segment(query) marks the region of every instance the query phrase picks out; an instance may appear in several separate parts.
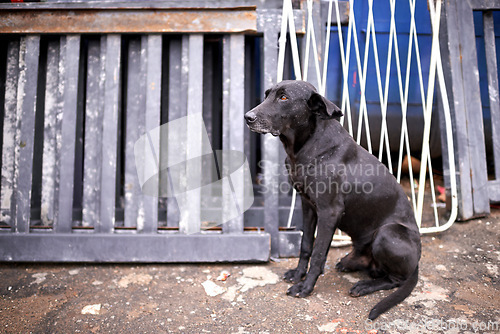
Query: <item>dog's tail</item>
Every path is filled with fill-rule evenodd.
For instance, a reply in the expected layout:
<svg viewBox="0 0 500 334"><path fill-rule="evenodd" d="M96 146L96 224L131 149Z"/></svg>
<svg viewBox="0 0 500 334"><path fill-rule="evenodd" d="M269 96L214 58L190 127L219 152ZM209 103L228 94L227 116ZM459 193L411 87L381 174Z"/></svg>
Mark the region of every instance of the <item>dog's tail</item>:
<svg viewBox="0 0 500 334"><path fill-rule="evenodd" d="M382 300L373 307L369 314L369 319L372 320L376 319L377 317L402 301L409 296L412 291L416 285L418 281L418 264L414 271L408 279L394 292Z"/></svg>

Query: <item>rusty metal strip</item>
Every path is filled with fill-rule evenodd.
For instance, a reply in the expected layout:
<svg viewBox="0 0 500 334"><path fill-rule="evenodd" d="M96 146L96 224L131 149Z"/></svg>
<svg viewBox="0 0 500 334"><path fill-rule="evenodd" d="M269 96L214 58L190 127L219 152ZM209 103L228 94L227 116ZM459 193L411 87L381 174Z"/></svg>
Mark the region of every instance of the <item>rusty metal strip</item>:
<svg viewBox="0 0 500 334"><path fill-rule="evenodd" d="M167 33L171 32L182 33L219 33L256 32L256 10L248 9L222 10L185 10L181 11L169 9L145 10L126 9L108 10L88 9L90 10L43 10L39 11L25 10L0 10L0 33Z"/></svg>
<svg viewBox="0 0 500 334"><path fill-rule="evenodd" d="M132 1L128 0L118 1L115 0L111 1L107 0L97 1L77 1L73 2L69 1L55 2L18 2L0 3L0 9L25 9L34 10L73 9L124 9L128 8L143 9L159 9L163 8L187 9L211 9L215 8L224 9L247 8L253 8L255 11L256 5L254 0L191 0L187 1L171 0L148 0Z"/></svg>

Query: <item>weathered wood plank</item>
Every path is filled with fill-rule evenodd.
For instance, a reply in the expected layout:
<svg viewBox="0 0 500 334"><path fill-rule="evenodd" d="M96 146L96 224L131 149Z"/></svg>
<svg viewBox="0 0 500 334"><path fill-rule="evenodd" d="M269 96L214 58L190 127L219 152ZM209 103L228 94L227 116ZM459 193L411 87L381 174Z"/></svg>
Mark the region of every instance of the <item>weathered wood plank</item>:
<svg viewBox="0 0 500 334"><path fill-rule="evenodd" d="M0 33L165 33L172 32L195 33L208 32L212 33L221 32L235 32L256 31L256 15L255 8L228 10L213 9L205 10L190 9L181 11L174 9L138 10L132 9L127 10L111 9L106 10L92 9L84 9L76 11L70 10L12 10L0 8ZM69 20L72 24L66 24Z"/></svg>
<svg viewBox="0 0 500 334"><path fill-rule="evenodd" d="M146 107L145 87L146 83L146 55L142 53L141 41L140 37L129 41L127 80L126 130L125 165L125 206L124 223L126 227L142 227L144 220L144 208L143 197L139 182L135 165L134 150L134 146L138 139L144 132L144 117L142 116Z"/></svg>
<svg viewBox="0 0 500 334"><path fill-rule="evenodd" d="M487 186L487 171L485 145L482 113L477 111L482 109L479 82L479 76L474 28L473 12L467 1L457 1L457 7L458 17L460 22L459 27L462 46L461 51L462 76L464 87L464 100L466 111L468 136L468 148L471 166L472 188L474 215L480 215L490 214L490 207Z"/></svg>
<svg viewBox="0 0 500 334"><path fill-rule="evenodd" d="M269 233L271 237L271 257L279 257L279 194L278 190L279 178L278 179L280 162L279 160L281 143L278 138L268 134L262 137L262 161L263 165L265 189L264 198L264 217L266 233ZM263 98L265 90L273 86L277 82L278 50L278 45L277 41L279 30L279 25L278 21L268 19L262 22L264 34L264 77L261 95ZM277 20L278 16L274 17Z"/></svg>
<svg viewBox="0 0 500 334"><path fill-rule="evenodd" d="M47 65L45 96L44 139L43 151L42 182L41 215L41 219L44 225L52 225L57 211L57 201L59 190L59 171L56 167L60 158L60 147L61 141L57 139L61 132L62 99L63 93L64 83L62 79L59 75L60 61L60 39L58 40L52 40L48 42Z"/></svg>
<svg viewBox="0 0 500 334"><path fill-rule="evenodd" d="M497 180L500 180L500 104L497 65L498 67L497 60L493 14L492 10L483 13L484 36L488 83L488 90L492 128L494 161L495 169L495 175Z"/></svg>
<svg viewBox="0 0 500 334"><path fill-rule="evenodd" d="M75 138L77 115L77 104L79 65L80 47L80 35L67 36L61 40L61 59L63 63L62 74L64 82L63 105L61 129L61 142L59 166L59 183L58 204L55 225L55 231L64 233L70 232L72 225L73 203L74 177L75 149Z"/></svg>
<svg viewBox="0 0 500 334"><path fill-rule="evenodd" d="M20 47L18 39L8 42L6 75L5 88L4 111L3 136L2 161L1 180L1 220L8 224L12 224L15 219L15 198L14 193L16 185L15 172L15 157L17 139L16 138L16 131L18 115L17 102L17 88L19 79L19 55Z"/></svg>
<svg viewBox="0 0 500 334"><path fill-rule="evenodd" d="M84 165L83 204L82 219L83 225L90 226L96 226L99 219L100 189L101 177L102 141L102 120L104 108L103 94L105 78L104 75L105 50L105 37L100 37L102 38L89 40L87 66L87 82L86 99L85 122Z"/></svg>
<svg viewBox="0 0 500 334"><path fill-rule="evenodd" d="M233 150L244 152L244 97L244 84L245 62L245 40L243 35L227 35L224 37L223 52L223 150L228 153L228 151ZM231 189L224 187L223 198L223 224L222 228L224 233L242 233L244 224L242 203L244 198L244 179L241 174L241 177L228 177ZM235 204L240 216L229 221L224 218L224 213L230 212ZM229 165L231 162L224 159L222 168L224 176L230 175L231 171Z"/></svg>
<svg viewBox="0 0 500 334"><path fill-rule="evenodd" d="M499 10L500 8L500 0L468 0L472 9L475 10Z"/></svg>
<svg viewBox="0 0 500 334"><path fill-rule="evenodd" d="M104 96L103 133L102 144L103 142L101 168L101 190L100 213L100 220L97 228L97 232L110 233L113 231L115 222L116 190L116 176L118 136L118 118L119 108L121 53L121 35L109 34L106 37L105 75Z"/></svg>
<svg viewBox="0 0 500 334"><path fill-rule="evenodd" d="M16 142L15 178L17 178L16 201L16 215L15 228L18 233L29 232L30 217L32 176L34 133L37 92L38 73L40 42L40 35L30 35L21 38L19 61L19 76L17 96L18 97L17 112L20 117L18 120Z"/></svg>
<svg viewBox="0 0 500 334"><path fill-rule="evenodd" d="M454 138L454 154L457 160L457 173L449 177L457 177L459 219L466 220L474 217L473 200L472 196L471 165L467 137L467 122L465 105L463 101L464 92L464 88L462 80L462 72L460 46L460 35L459 26L460 24L455 1L445 2L442 14L447 28L439 30L444 36L440 39L442 47L442 55L443 59L449 58L450 62L443 62L443 68L446 80L451 83L447 87L447 92L450 101L454 101L450 105L452 123Z"/></svg>
<svg viewBox="0 0 500 334"><path fill-rule="evenodd" d="M148 35L143 37L143 48L145 48L145 54L147 58L146 75L146 92L145 127L145 132L158 133L160 124L161 106L161 72L162 50L162 39L161 35ZM144 202L144 222L143 231L147 233L152 233L157 231L158 225L158 195L156 196L145 196L143 200ZM160 135L156 136L148 135L150 147L153 151L157 162L156 166L152 164L148 164L147 168L153 168L156 173L156 194L158 194L158 187L160 167Z"/></svg>
<svg viewBox="0 0 500 334"><path fill-rule="evenodd" d="M108 9L149 9L174 8L178 9L195 8L207 8L205 9L214 8L220 9L223 8L227 9L244 8L255 8L255 0L244 0L220 1L192 0L188 1L168 0L156 1L158 0L126 1L108 0L100 1L85 2L79 1L66 1L62 3L57 0L50 0L45 2L25 2L1 3L0 8L13 9L45 9L49 10L56 9L93 9L97 8Z"/></svg>
<svg viewBox="0 0 500 334"><path fill-rule="evenodd" d="M202 155L202 137L203 125L195 115L202 113L203 108L202 104L203 82L199 77L199 73L203 73L203 51L204 36L201 34L191 34L188 38L188 66L189 70L188 74L187 115L187 128L186 153L186 161L189 161L188 157L198 157ZM190 190L191 189L185 188L189 191L176 195L181 212L181 220L179 224L180 232L186 234L199 233L201 224L200 218L201 210L201 196L199 188ZM201 184L201 165L191 163L187 163L185 175L181 176L186 179L183 181L187 188L188 184ZM181 141L181 145L185 144Z"/></svg>
<svg viewBox="0 0 500 334"><path fill-rule="evenodd" d="M0 261L35 262L131 262L151 263L160 262L239 262L243 261L264 262L269 260L269 234L251 232L237 235L231 234L215 234L209 235L155 234L122 234L118 235L102 234L93 235L76 233L70 234L58 234L51 237L50 242L46 235L33 233L28 235L12 234L0 234Z"/></svg>
<svg viewBox="0 0 500 334"><path fill-rule="evenodd" d="M169 85L168 120L171 121L183 117L187 115L187 85L188 81L187 77L188 69L188 35L183 35L182 39L174 38L170 40L169 55ZM173 161L176 155L186 156L185 145L178 145L187 139L187 137L175 138L171 132L166 140L167 144L166 156L167 166L169 161ZM180 220L180 212L176 198L170 196L167 200L167 225L170 227L178 227ZM168 187L168 183L162 180L161 187ZM162 189L162 193L167 193L169 189ZM162 149L161 153L162 157L165 153ZM181 136L188 135L181 133ZM166 135L162 131L162 136ZM162 143L166 141L162 138Z"/></svg>

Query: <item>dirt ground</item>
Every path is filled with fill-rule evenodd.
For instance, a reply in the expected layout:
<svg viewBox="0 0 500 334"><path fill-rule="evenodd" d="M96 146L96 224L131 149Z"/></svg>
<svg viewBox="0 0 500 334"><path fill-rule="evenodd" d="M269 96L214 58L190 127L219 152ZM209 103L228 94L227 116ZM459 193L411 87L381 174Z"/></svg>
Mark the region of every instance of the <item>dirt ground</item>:
<svg viewBox="0 0 500 334"><path fill-rule="evenodd" d="M352 284L365 276L360 273L338 273L334 268L336 262L349 251L348 247L331 249L324 275L320 278L312 295L304 299L289 297L285 293L289 285L281 279L284 272L296 265L298 259L282 259L264 264L187 264L111 265L73 264L0 264L0 333L269 333L426 333L430 332L459 333L500 333L500 297L499 276L500 254L500 209L493 209L491 216L463 223L456 223L447 231L438 235L422 237L423 245L419 283L409 298L373 322L367 320L368 312L388 291L357 298L349 297L348 291ZM230 275L224 282L216 279L226 270Z"/></svg>

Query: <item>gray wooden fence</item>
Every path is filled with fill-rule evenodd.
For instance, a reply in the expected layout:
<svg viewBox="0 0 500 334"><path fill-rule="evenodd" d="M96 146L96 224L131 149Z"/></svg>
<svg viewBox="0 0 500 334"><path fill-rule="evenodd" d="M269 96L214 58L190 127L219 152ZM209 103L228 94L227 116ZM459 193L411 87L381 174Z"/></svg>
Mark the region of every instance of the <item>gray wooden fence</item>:
<svg viewBox="0 0 500 334"><path fill-rule="evenodd" d="M0 4L0 47L6 65L2 77L3 118L0 247L0 261L192 262L209 261L267 261L270 256L289 256L298 254L300 233L294 229L279 228L286 220L288 199L273 191L260 196L257 191L253 209L219 228L204 229L198 218L202 199L200 193L190 199L190 220L182 222L175 198L163 199L142 194L134 162L134 143L145 133L171 120L201 112L214 149L230 149L245 152L255 167L259 154L277 167L282 161L279 142L260 144L258 136L250 133L244 124L243 114L260 100L264 89L276 81L278 41L281 12L272 0L260 9L251 1L193 1L186 5L176 1L140 2L47 3ZM188 128L186 138L197 138L197 129ZM262 62L264 70L262 82L258 62ZM169 146L169 154L184 154ZM252 167L253 177L258 177L256 169Z"/></svg>
<svg viewBox="0 0 500 334"><path fill-rule="evenodd" d="M0 4L0 65L0 120L2 149L0 203L0 261L196 262L205 261L266 261L271 257L298 255L301 215L295 213L291 228L286 227L291 196L278 191L262 191L261 183L279 185L287 181L280 173L285 154L276 138L251 134L244 125L243 113L259 102L264 90L276 82L278 43L281 19L281 1L215 0L207 1L144 1L61 2ZM500 201L500 166L498 82L492 11L500 9L499 0L458 0L445 2L441 48L454 129L457 175L447 174L444 160L445 177L458 177L460 218L465 219L488 214L490 201ZM253 207L242 216L221 227L204 230L199 221L181 221L176 199L148 197L141 192L134 163L133 145L142 134L167 122L197 112L202 113L213 148L243 151L250 161L256 197ZM496 180L488 180L482 115L472 14L473 10L483 11ZM304 33L304 12L296 10L296 26L299 33ZM203 199L197 194L189 205L196 218ZM317 9L317 28L320 32L323 12ZM196 129L187 129L186 137L198 138ZM169 146L169 154L186 154ZM258 163L266 160L265 169Z"/></svg>
<svg viewBox="0 0 500 334"><path fill-rule="evenodd" d="M441 48L445 77L449 83L447 86L454 131L455 153L457 169L457 179L459 203L459 217L464 220L476 217L488 215L490 211L490 202L500 202L500 110L497 59L493 18L493 10L500 10L500 0L457 0L444 2L443 21L446 25L440 31ZM485 133L484 128L478 66L478 56L473 15L473 11L481 11L483 19L484 40L488 83L488 91L491 119L491 130L494 165L494 178L489 180L488 175L485 145Z"/></svg>

